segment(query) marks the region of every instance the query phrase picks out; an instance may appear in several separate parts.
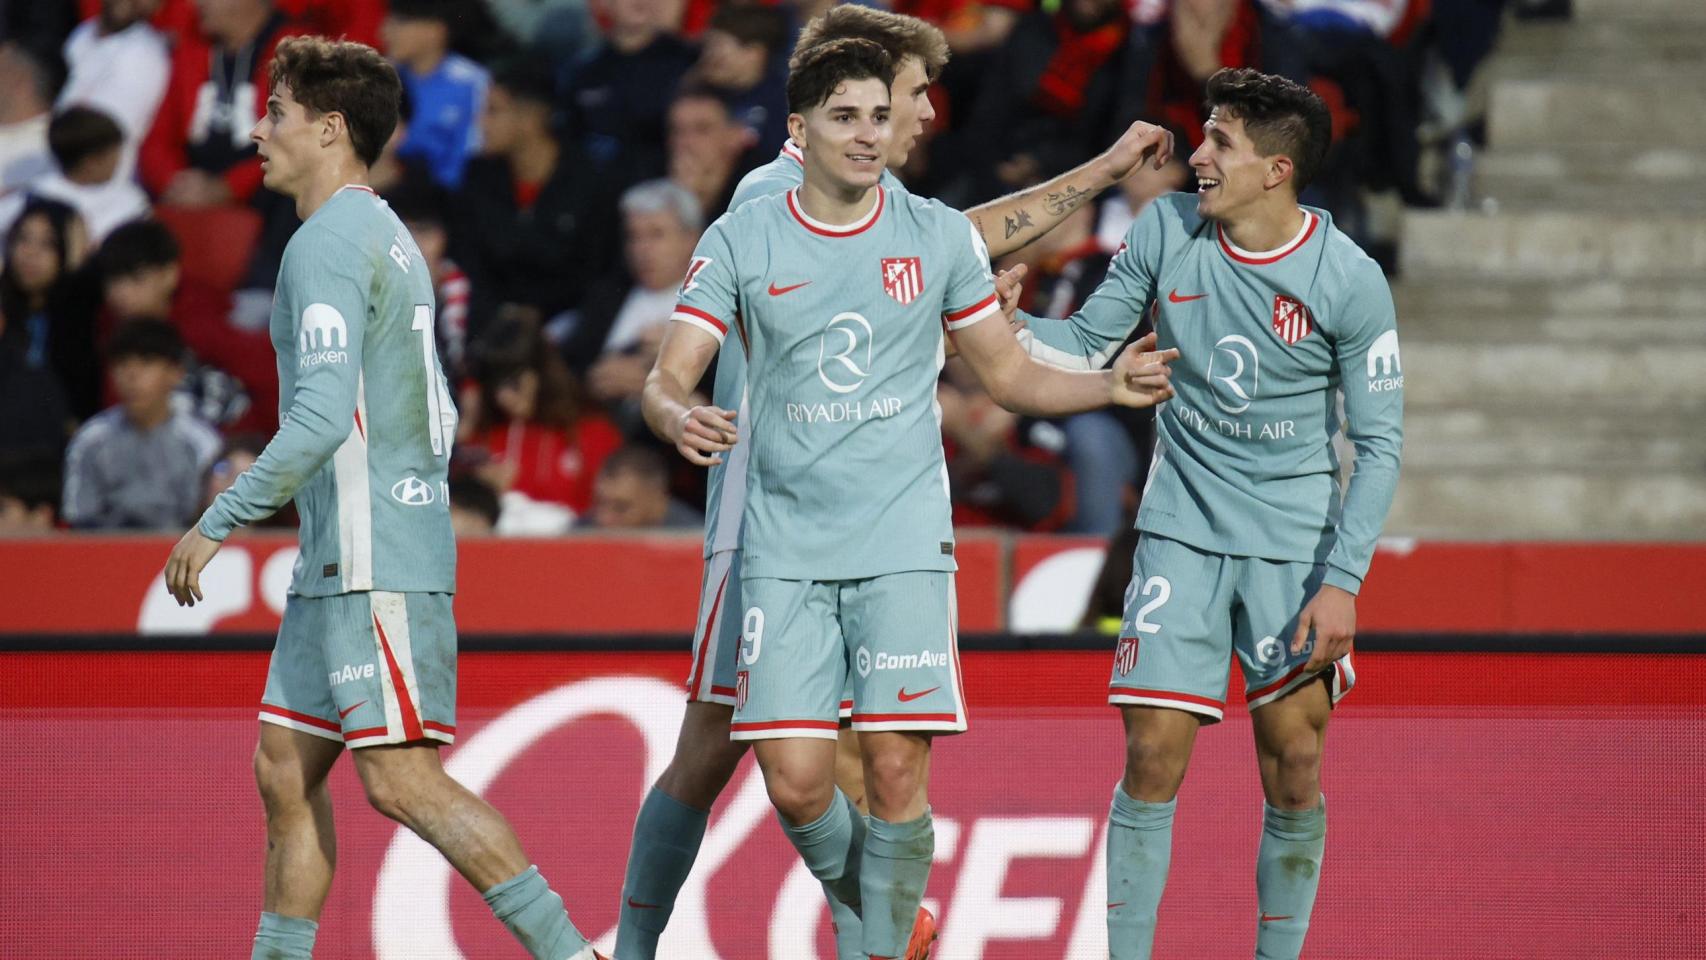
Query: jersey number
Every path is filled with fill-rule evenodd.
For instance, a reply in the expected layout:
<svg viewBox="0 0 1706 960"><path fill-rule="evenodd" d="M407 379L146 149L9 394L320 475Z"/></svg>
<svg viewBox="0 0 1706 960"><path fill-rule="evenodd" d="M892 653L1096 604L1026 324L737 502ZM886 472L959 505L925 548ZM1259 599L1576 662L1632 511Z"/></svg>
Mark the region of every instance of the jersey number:
<svg viewBox="0 0 1706 960"><path fill-rule="evenodd" d="M1139 608L1132 624L1133 630L1146 634L1157 634L1161 629L1161 625L1147 621L1148 615L1166 603L1170 597L1171 589L1169 581L1163 577L1153 576L1145 581L1140 591L1140 595L1146 597L1154 595L1154 599L1149 601Z"/></svg>
<svg viewBox="0 0 1706 960"><path fill-rule="evenodd" d="M448 395L436 354L435 327L432 305L415 305L412 329L421 332L423 359L426 374L427 424L433 455L447 456L453 444L456 416Z"/></svg>
<svg viewBox="0 0 1706 960"><path fill-rule="evenodd" d="M765 615L759 607L752 607L746 611L742 628L743 642L741 653L743 661L748 665L755 664L760 657Z"/></svg>

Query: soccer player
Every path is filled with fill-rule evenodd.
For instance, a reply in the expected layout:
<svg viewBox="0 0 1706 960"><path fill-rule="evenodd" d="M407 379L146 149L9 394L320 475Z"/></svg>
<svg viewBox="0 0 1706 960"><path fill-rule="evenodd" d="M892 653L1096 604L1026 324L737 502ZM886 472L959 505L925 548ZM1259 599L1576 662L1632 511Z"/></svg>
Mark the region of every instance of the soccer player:
<svg viewBox="0 0 1706 960"><path fill-rule="evenodd" d="M397 122L400 85L394 68L367 45L304 37L282 41L271 65L268 110L253 130L268 187L293 199L304 222L285 249L271 321L281 383L282 426L252 467L215 501L172 550L165 572L168 588L182 605L203 599L198 575L237 526L268 516L294 497L301 519L300 553L262 701L255 771L268 822L264 905L252 957L308 958L332 877L336 846L326 776L347 745L371 805L433 845L483 895L494 913L538 960L591 960L596 957L499 812L445 774L437 745L453 741L457 642L452 613L455 561L445 479L457 420L434 347L434 295L429 268L403 224L365 184L367 173Z"/></svg>
<svg viewBox="0 0 1706 960"><path fill-rule="evenodd" d="M737 444L727 461L709 467L703 583L688 684L688 705L674 756L647 797L636 820L620 910L616 956L622 960L653 960L678 893L694 862L713 803L732 776L748 745L727 736L735 697L735 650L741 630L740 523L745 493L745 447ZM915 18L865 6L843 4L812 20L803 30L792 57L795 66L808 51L835 39L866 39L881 45L895 60L887 168L901 167L934 113L927 92L948 61L948 43L938 27ZM1044 184L976 208L968 213L992 254L1001 257L1044 235L1083 204L1151 159L1159 168L1171 157L1172 137L1164 128L1137 122L1101 156ZM737 187L730 210L756 197L782 193L800 185L804 174L801 146L790 139L772 161L748 174ZM746 386L746 359L737 339L720 351L712 397L714 407L738 410ZM843 728L836 781L861 809L865 800L856 738ZM858 918L831 894L829 900L841 959L858 958ZM904 192L899 179L885 170L882 186ZM842 697L844 721L851 712L850 690Z"/></svg>
<svg viewBox="0 0 1706 960"><path fill-rule="evenodd" d="M1396 486L1402 439L1402 375L1393 301L1381 269L1332 224L1326 212L1298 205L1298 195L1319 168L1331 136L1328 111L1319 98L1294 82L1249 70L1223 70L1210 78L1204 143L1191 157L1198 193L1162 196L1138 217L1102 285L1068 321L1032 321L1033 354L1067 364L1096 365L1131 332L1133 318L1154 307L1160 344L1182 349L1173 399L1157 417L1159 441L1136 526L1141 530L1108 699L1122 709L1127 748L1123 781L1114 789L1107 846L1109 944L1113 958L1148 958L1169 861L1174 804L1199 726L1222 719L1231 654L1242 667L1265 801L1258 873L1257 958L1298 958L1311 913L1324 851L1325 815L1319 773L1329 712L1355 681L1350 659L1357 597ZM1346 435L1355 447L1354 473L1341 497L1333 436L1340 428L1335 395L1342 393Z"/></svg>
<svg viewBox="0 0 1706 960"><path fill-rule="evenodd" d="M930 867L934 836L926 793L930 737L967 728L954 637L954 544L934 391L944 352L944 328L997 401L1022 412L1053 416L1107 405L1148 406L1167 396L1166 354L1123 353L1111 371L1075 373L1027 358L1001 315L983 241L963 214L879 185L887 159L892 59L874 42L846 38L804 52L788 82L790 138L802 148L804 181L796 190L753 200L715 222L701 239L643 400L648 423L692 462L709 466L734 445L736 411L688 404L689 393L733 328L748 356L746 471L748 494L743 515L740 632L731 737L751 742L784 830L816 877L862 918L862 951L874 959L923 955L913 925ZM833 781L840 700L849 676L853 687L852 727L860 736L870 817L865 821Z"/></svg>

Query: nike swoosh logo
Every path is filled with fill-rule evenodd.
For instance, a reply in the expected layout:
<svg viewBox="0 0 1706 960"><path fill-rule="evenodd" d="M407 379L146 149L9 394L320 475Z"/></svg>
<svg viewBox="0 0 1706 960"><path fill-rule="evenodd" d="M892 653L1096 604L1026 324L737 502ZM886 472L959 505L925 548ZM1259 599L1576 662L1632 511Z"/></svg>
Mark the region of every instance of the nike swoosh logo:
<svg viewBox="0 0 1706 960"><path fill-rule="evenodd" d="M800 288L811 283L811 280L800 283L784 287L778 287L772 282L767 290L770 296L779 296Z"/></svg>
<svg viewBox="0 0 1706 960"><path fill-rule="evenodd" d="M640 902L630 896L627 900L628 906L635 909L660 909L659 905Z"/></svg>
<svg viewBox="0 0 1706 960"><path fill-rule="evenodd" d="M1279 916L1262 913L1259 920L1264 923L1268 922L1293 919L1293 915L1287 915Z"/></svg>
<svg viewBox="0 0 1706 960"><path fill-rule="evenodd" d="M1124 901L1120 901L1118 902L1107 903L1107 909L1114 909L1123 906L1127 903Z"/></svg>
<svg viewBox="0 0 1706 960"><path fill-rule="evenodd" d="M909 693L903 688L898 692L897 697L900 702L909 702L923 697L941 688L939 685L914 693Z"/></svg>
<svg viewBox="0 0 1706 960"><path fill-rule="evenodd" d="M1206 298L1208 294L1181 296L1175 287L1169 294L1169 301L1176 304L1185 303L1200 299Z"/></svg>
<svg viewBox="0 0 1706 960"><path fill-rule="evenodd" d="M346 718L352 712L367 703L369 701L363 700L352 706L343 710L339 711L340 720Z"/></svg>

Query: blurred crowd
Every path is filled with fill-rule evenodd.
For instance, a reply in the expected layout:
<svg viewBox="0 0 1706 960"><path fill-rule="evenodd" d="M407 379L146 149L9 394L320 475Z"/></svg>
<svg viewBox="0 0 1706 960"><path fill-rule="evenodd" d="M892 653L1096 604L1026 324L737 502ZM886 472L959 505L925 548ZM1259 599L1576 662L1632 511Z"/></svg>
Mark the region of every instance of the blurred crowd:
<svg viewBox="0 0 1706 960"><path fill-rule="evenodd" d="M248 133L263 109L270 52L282 37L315 32L370 42L394 61L404 81L403 118L370 181L410 228L434 271L440 356L458 392L461 423L450 496L459 535L552 535L583 528L698 528L705 478L649 436L637 400L701 229L724 210L742 174L776 156L786 139L785 63L796 34L829 0L154 0L0 1L0 532L183 528L255 458L278 423L278 382L268 326L273 278L297 220L291 203L265 189ZM1309 83L1333 109L1335 144L1324 173L1306 195L1386 264L1392 253L1364 225L1371 196L1431 206L1442 188L1422 175L1427 149L1466 136L1464 90L1495 37L1506 0L891 0L892 9L939 24L954 56L931 95L937 120L901 174L911 190L966 208L1057 175L1095 156L1138 118L1172 126L1182 155L1164 170L1142 172L1017 257L1031 266L1024 307L1063 317L1097 285L1133 216L1154 196L1189 185L1184 157L1200 138L1202 82L1220 66L1255 66ZM1134 508L1148 460L1149 420L1123 411L1036 422L1000 410L952 360L939 387L957 524L1109 534Z"/></svg>

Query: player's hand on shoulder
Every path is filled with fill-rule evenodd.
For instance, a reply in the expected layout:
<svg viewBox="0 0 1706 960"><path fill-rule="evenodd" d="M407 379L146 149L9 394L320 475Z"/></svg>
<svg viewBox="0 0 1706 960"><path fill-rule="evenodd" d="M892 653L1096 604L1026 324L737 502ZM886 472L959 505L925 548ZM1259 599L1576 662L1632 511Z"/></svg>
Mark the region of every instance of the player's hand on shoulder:
<svg viewBox="0 0 1706 960"><path fill-rule="evenodd" d="M1351 651L1355 633L1355 595L1337 587L1323 584L1301 613L1297 630L1292 640L1291 651L1293 655L1302 653L1308 642L1309 633L1313 630L1315 637L1313 649L1305 671L1313 673L1325 668Z"/></svg>
<svg viewBox="0 0 1706 960"><path fill-rule="evenodd" d="M204 597L199 584L199 575L219 549L223 542L211 539L201 534L198 527L192 526L174 547L169 556L164 574L168 590L181 606L193 606Z"/></svg>
<svg viewBox="0 0 1706 960"><path fill-rule="evenodd" d="M1151 332L1133 343L1120 353L1114 364L1110 399L1113 404L1131 407L1147 407L1157 405L1173 396L1170 364L1181 356L1178 348L1156 350L1156 334Z"/></svg>
<svg viewBox="0 0 1706 960"><path fill-rule="evenodd" d="M697 405L686 410L676 423L673 437L677 450L688 460L696 465L707 466L723 462L720 454L731 449L737 440L737 430L734 421L738 412L709 405Z"/></svg>
<svg viewBox="0 0 1706 960"><path fill-rule="evenodd" d="M1023 290L1022 282L1028 271L1027 265L1020 263L998 273L996 280L996 289L1001 310L1011 328L1016 333L1027 326L1026 320L1018 312Z"/></svg>
<svg viewBox="0 0 1706 960"><path fill-rule="evenodd" d="M1174 135L1164 127L1142 121L1135 121L1127 130L1102 156L1106 174L1115 184L1131 175L1147 160L1151 162L1156 170L1162 169L1171 157L1174 146Z"/></svg>

